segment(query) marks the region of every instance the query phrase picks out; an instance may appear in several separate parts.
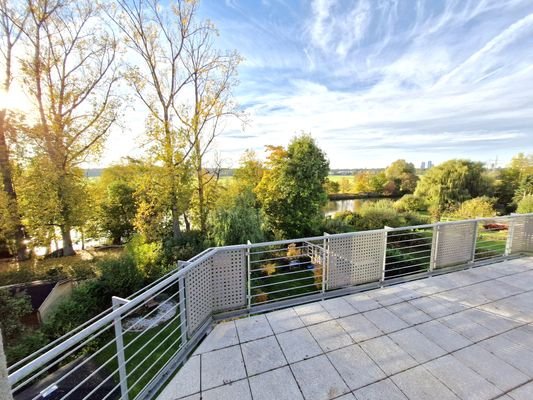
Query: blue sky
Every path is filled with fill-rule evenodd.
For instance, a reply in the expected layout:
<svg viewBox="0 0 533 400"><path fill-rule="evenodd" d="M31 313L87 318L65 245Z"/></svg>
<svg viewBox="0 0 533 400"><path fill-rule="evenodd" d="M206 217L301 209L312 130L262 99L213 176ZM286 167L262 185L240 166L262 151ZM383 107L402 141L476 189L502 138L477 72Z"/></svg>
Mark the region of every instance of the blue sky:
<svg viewBox="0 0 533 400"><path fill-rule="evenodd" d="M429 159L436 163L451 158L463 157L484 161L498 157L502 165L517 152L533 152L533 1L492 1L338 0L290 1L286 0L240 1L203 0L199 14L212 20L220 31L219 47L238 50L245 59L239 70L240 83L235 92L236 99L251 119L243 131L238 124L229 124L217 141L217 148L225 166L234 166L245 148L254 148L261 157L267 144L287 144L291 137L301 131L310 132L328 155L332 168L380 167L399 157L417 163Z"/></svg>

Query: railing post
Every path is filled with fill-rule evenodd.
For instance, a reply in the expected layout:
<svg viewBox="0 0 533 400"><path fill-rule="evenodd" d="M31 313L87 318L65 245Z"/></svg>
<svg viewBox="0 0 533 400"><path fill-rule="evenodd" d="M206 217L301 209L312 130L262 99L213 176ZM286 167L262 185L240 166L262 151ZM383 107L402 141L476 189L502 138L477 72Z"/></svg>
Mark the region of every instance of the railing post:
<svg viewBox="0 0 533 400"><path fill-rule="evenodd" d="M387 245L388 243L388 234L387 232L392 229L394 229L388 226L384 226L383 232L384 238L384 247L383 252L384 250L383 257L382 266L382 270L380 282L382 287L385 281L386 269Z"/></svg>
<svg viewBox="0 0 533 400"><path fill-rule="evenodd" d="M247 293L247 309L250 310L251 308L252 299L251 290L251 253L251 246L252 242L249 240L247 240Z"/></svg>
<svg viewBox="0 0 533 400"><path fill-rule="evenodd" d="M328 280L329 273L329 269L330 255L328 233L324 231L323 248L323 252L322 275L322 294L326 293Z"/></svg>
<svg viewBox="0 0 533 400"><path fill-rule="evenodd" d="M179 294L179 303L180 323L181 329L182 345L186 344L188 340L188 331L186 310L185 281L185 277L181 276L178 280L178 285L180 293Z"/></svg>
<svg viewBox="0 0 533 400"><path fill-rule="evenodd" d="M478 221L476 220L474 220L474 224L473 237L473 243L471 261L469 262L473 263L475 262L476 250L477 243L478 229Z"/></svg>
<svg viewBox="0 0 533 400"><path fill-rule="evenodd" d="M11 387L9 382L8 375L6 359L4 352L3 344L2 339L2 333L0 329L0 399L11 400L13 399L11 391Z"/></svg>
<svg viewBox="0 0 533 400"><path fill-rule="evenodd" d="M128 391L128 387L126 365L123 339L122 324L120 314L114 320L114 325L116 348L120 383L121 395L121 400L129 400ZM114 311L122 305L130 301L119 297L113 296L112 299L112 306Z"/></svg>
<svg viewBox="0 0 533 400"><path fill-rule="evenodd" d="M430 260L429 271L430 273L435 270L437 259L438 254L439 234L440 227L439 223L437 223L433 226L432 245L431 249Z"/></svg>
<svg viewBox="0 0 533 400"><path fill-rule="evenodd" d="M514 214L511 214L510 219L508 230L508 232L505 249L504 254L504 256L508 256L511 255L512 251L514 232L515 222L516 218L513 218Z"/></svg>

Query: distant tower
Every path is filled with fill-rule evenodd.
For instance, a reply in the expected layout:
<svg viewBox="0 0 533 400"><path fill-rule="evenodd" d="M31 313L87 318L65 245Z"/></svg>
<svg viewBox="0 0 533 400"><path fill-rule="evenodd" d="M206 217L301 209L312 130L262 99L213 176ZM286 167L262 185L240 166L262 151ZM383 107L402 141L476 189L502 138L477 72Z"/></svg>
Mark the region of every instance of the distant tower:
<svg viewBox="0 0 533 400"><path fill-rule="evenodd" d="M432 168L433 164L431 160L429 160L427 164L428 169L431 168Z"/></svg>
<svg viewBox="0 0 533 400"><path fill-rule="evenodd" d="M421 164L420 168L421 170L425 170L426 169L426 165L425 161L422 161Z"/></svg>

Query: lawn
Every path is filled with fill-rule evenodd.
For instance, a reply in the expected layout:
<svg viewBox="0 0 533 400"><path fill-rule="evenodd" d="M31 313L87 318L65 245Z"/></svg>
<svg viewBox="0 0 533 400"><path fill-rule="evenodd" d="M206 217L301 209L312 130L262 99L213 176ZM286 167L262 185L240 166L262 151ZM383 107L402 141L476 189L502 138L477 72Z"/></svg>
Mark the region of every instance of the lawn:
<svg viewBox="0 0 533 400"><path fill-rule="evenodd" d="M124 334L125 357L127 369L128 379L129 398L133 399L149 382L160 370L170 358L172 358L180 348L181 344L181 337L180 318L175 316L175 319L156 327L138 333L134 332L128 332ZM104 367L108 374L113 374L113 379L116 385L119 381L117 367L117 362L115 356L117 347L113 344L109 346L96 357L100 365L112 358L112 360Z"/></svg>

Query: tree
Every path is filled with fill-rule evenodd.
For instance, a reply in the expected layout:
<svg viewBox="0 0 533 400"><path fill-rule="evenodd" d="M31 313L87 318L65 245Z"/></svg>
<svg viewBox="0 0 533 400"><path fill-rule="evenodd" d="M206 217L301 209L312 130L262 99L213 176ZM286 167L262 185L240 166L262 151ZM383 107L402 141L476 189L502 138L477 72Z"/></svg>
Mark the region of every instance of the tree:
<svg viewBox="0 0 533 400"><path fill-rule="evenodd" d="M351 186L350 182L348 178L342 178L340 182L340 189L342 193L347 193L351 192Z"/></svg>
<svg viewBox="0 0 533 400"><path fill-rule="evenodd" d="M423 200L419 197L412 194L406 194L394 203L394 207L397 211L402 212L415 212L420 211L426 209L426 206Z"/></svg>
<svg viewBox="0 0 533 400"><path fill-rule="evenodd" d="M435 217L439 218L442 213L446 210L455 208L461 203L472 198L491 194L490 184L482 164L483 163L457 159L455 160L450 160L429 169L422 177L418 183L414 195L424 198L430 206Z"/></svg>
<svg viewBox="0 0 533 400"><path fill-rule="evenodd" d="M514 208L522 195L528 190L527 187L528 177L533 175L533 155L526 156L522 153L519 153L513 158L507 167L500 170L496 179L495 192L499 204L505 207L509 211L513 211Z"/></svg>
<svg viewBox="0 0 533 400"><path fill-rule="evenodd" d="M102 6L90 0L28 0L29 18L24 28L26 53L22 58L22 73L26 91L37 107L38 121L25 133L33 148L33 153L47 160L49 177L56 183L52 186L45 182L46 190L52 190L57 201L59 218L53 222L61 229L64 256L74 254L70 229L78 223L75 219L80 198L73 197L74 192L68 192L74 187L72 180L77 176L74 171L79 164L98 154L109 130L117 118L119 101L112 92L118 79L115 61L118 43L103 18Z"/></svg>
<svg viewBox="0 0 533 400"><path fill-rule="evenodd" d="M387 183L387 179L384 172L378 172L380 173L373 174L370 176L369 181L369 185L370 191L376 194L383 194L384 192L384 188Z"/></svg>
<svg viewBox="0 0 533 400"><path fill-rule="evenodd" d="M533 195L530 194L525 196L518 202L517 211L519 213L524 214L529 213L533 213Z"/></svg>
<svg viewBox="0 0 533 400"><path fill-rule="evenodd" d="M2 317L0 320L0 328L6 345L11 346L18 340L25 330L23 323L21 322L21 318L32 312L31 302L30 304L29 296L25 295L15 296L11 295L7 290L1 289L0 292L0 314Z"/></svg>
<svg viewBox="0 0 533 400"><path fill-rule="evenodd" d="M329 164L324 153L316 144L311 135L303 134L294 138L287 148L268 146L270 154L268 158L267 167L262 179L256 189L266 227L270 230L279 238L292 238L317 233L323 218L322 210L327 201L327 195L324 189L324 184L329 172Z"/></svg>
<svg viewBox="0 0 533 400"><path fill-rule="evenodd" d="M458 219L471 219L483 217L491 217L496 215L496 212L494 208L495 199L490 198L486 196L481 197L477 197L466 201L461 204L458 209L452 212L451 216Z"/></svg>
<svg viewBox="0 0 533 400"><path fill-rule="evenodd" d="M14 242L15 250L19 260L27 259L26 246L24 240L24 232L18 207L17 199L12 168L12 159L8 141L8 132L14 128L6 104L2 104L0 108L0 168L2 197L4 201L4 215L1 235L9 242ZM3 73L0 89L0 96L9 93L13 79L13 51L22 34L22 30L27 16L27 12L18 10L7 0L0 0L0 53L2 57Z"/></svg>
<svg viewBox="0 0 533 400"><path fill-rule="evenodd" d="M214 140L221 130L223 124L228 117L240 117L237 106L232 99L232 90L236 83L237 67L241 60L240 56L235 52L222 53L214 49L214 39L216 32L212 24L206 23L199 27L196 34L191 36L185 45L185 52L184 65L191 79L193 97L192 101L185 102L179 107L178 116L184 127L184 132L191 149L191 161L196 177L195 195L196 199L196 213L198 217L200 232L206 233L209 208L209 193L216 193L209 189L209 185L216 182L215 178L218 178L218 171L214 174L206 169L205 162Z"/></svg>
<svg viewBox="0 0 533 400"><path fill-rule="evenodd" d="M258 185L261 180L265 170L262 162L257 157L256 153L252 150L246 150L241 158L239 167L234 171L233 180L239 189L244 189L246 188L252 190Z"/></svg>
<svg viewBox="0 0 533 400"><path fill-rule="evenodd" d="M368 193L372 191L372 189L370 185L370 178L371 176L369 172L360 172L354 176L354 192L358 194L359 193Z"/></svg>
<svg viewBox="0 0 533 400"><path fill-rule="evenodd" d="M194 26L197 5L195 1L178 1L173 3L171 7L162 4L157 0L118 0L121 12L117 25L126 38L125 42L138 61L129 65L126 76L128 81L141 101L149 112L148 121L147 138L150 145L150 153L155 162L161 162L162 166L159 192L164 198L172 219L172 235L175 240L181 233L180 217L187 210L191 193L188 180L189 172L186 160L193 148L187 143L183 130L179 125L178 113L180 105L180 99L191 80L191 76L184 66L185 50L186 42L204 28Z"/></svg>
<svg viewBox="0 0 533 400"><path fill-rule="evenodd" d="M393 162L385 171L385 175L388 180L394 182L396 189L395 194L402 193L400 194L410 193L414 192L418 178L416 175L416 171L414 165L411 163L407 163L404 159L400 159Z"/></svg>
<svg viewBox="0 0 533 400"><path fill-rule="evenodd" d="M327 194L335 194L340 193L340 185L338 182L331 180L328 178L327 177L324 186Z"/></svg>
<svg viewBox="0 0 533 400"><path fill-rule="evenodd" d="M220 246L246 243L247 239L253 242L259 242L263 241L264 237L262 230L262 222L260 212L255 206L255 195L249 188L238 194L229 205L225 204L215 208L210 217L210 233L215 245Z"/></svg>

